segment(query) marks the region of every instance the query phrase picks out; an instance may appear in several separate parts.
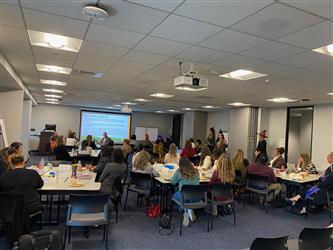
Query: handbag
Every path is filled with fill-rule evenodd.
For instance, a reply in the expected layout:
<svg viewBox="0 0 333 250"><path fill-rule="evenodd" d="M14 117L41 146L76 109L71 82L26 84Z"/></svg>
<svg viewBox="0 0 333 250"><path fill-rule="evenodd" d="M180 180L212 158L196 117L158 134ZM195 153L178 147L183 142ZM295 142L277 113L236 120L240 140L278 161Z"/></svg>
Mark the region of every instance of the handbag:
<svg viewBox="0 0 333 250"><path fill-rule="evenodd" d="M150 206L149 205L148 212L148 217L154 218L160 216L160 213L161 209L160 204L155 204Z"/></svg>

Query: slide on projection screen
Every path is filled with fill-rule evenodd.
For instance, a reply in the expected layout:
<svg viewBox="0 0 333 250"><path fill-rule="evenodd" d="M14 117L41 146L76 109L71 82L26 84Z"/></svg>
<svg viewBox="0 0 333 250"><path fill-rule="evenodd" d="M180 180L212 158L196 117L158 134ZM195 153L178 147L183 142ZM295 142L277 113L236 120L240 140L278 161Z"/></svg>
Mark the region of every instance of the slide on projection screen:
<svg viewBox="0 0 333 250"><path fill-rule="evenodd" d="M129 139L130 135L131 123L131 114L113 113L102 112L92 111L86 111L82 110L81 113L80 136L80 140L85 139L87 135L92 135L94 140L99 143L103 136L103 132L107 132L108 136L116 143L122 143L124 139Z"/></svg>

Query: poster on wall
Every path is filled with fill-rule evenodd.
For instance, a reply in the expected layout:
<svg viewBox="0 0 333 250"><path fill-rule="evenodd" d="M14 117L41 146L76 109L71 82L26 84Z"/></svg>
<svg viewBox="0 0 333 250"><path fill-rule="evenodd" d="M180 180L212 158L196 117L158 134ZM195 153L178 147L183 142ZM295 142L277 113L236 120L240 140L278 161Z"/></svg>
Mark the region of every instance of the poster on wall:
<svg viewBox="0 0 333 250"><path fill-rule="evenodd" d="M4 119L0 119L0 148L8 147L9 145L7 136L6 131L5 123Z"/></svg>

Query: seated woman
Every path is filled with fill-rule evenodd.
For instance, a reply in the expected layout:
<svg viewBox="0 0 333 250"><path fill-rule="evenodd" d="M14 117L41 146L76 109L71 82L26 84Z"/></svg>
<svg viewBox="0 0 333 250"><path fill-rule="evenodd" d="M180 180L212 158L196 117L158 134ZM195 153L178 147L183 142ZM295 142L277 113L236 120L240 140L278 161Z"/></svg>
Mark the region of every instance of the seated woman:
<svg viewBox="0 0 333 250"><path fill-rule="evenodd" d="M92 148L94 150L98 149L97 148L97 147L93 139L92 135L88 135L86 138L87 142L88 142L88 146Z"/></svg>
<svg viewBox="0 0 333 250"><path fill-rule="evenodd" d="M210 169L212 166L212 162L213 158L210 149L209 150L208 146L203 146L201 150L200 160L198 168L199 167L201 169L206 170Z"/></svg>
<svg viewBox="0 0 333 250"><path fill-rule="evenodd" d="M235 170L237 170L241 171L243 177L245 174L246 168L249 164L249 161L244 157L244 153L243 150L239 149L238 149L235 154L232 160L232 165Z"/></svg>
<svg viewBox="0 0 333 250"><path fill-rule="evenodd" d="M140 151L140 152L136 154L134 159L133 160L133 167L132 171L134 172L150 174L154 176L159 176L159 173L154 169L149 160L150 159L150 155L148 152L144 151Z"/></svg>
<svg viewBox="0 0 333 250"><path fill-rule="evenodd" d="M93 147L88 146L88 142L87 140L83 140L80 145L79 147L78 154L81 155L91 155L93 149L91 148Z"/></svg>
<svg viewBox="0 0 333 250"><path fill-rule="evenodd" d="M315 165L311 162L309 155L306 153L301 153L298 159L298 161L295 167L296 169L301 171L304 172L312 173L316 174L317 172Z"/></svg>
<svg viewBox="0 0 333 250"><path fill-rule="evenodd" d="M270 163L270 167L271 167L283 170L286 168L286 163L282 155L285 151L286 150L282 147L276 147L275 150L275 155L273 159L272 159Z"/></svg>
<svg viewBox="0 0 333 250"><path fill-rule="evenodd" d="M185 144L185 149L184 147L181 153L181 156L184 157L194 157L196 153L194 148L192 148L192 144L190 140L187 140Z"/></svg>
<svg viewBox="0 0 333 250"><path fill-rule="evenodd" d="M113 190L112 190L114 182L118 177L123 177L126 170L126 166L124 163L124 158L123 151L119 148L118 148L114 150L112 154L113 162L106 164L106 165L98 181L101 182L101 187L100 191L107 194L111 195L113 194Z"/></svg>
<svg viewBox="0 0 333 250"><path fill-rule="evenodd" d="M188 158L184 157L182 157L179 161L179 168L175 173L169 182L173 185L177 185L178 183L179 190L173 194L173 198L179 201L181 200L181 190L184 184L185 185L199 185L199 173L197 169L195 169L193 165ZM195 221L195 215L193 209L189 209L184 211L183 216L183 226L187 227L189 224L189 218L192 222Z"/></svg>
<svg viewBox="0 0 333 250"><path fill-rule="evenodd" d="M8 148L3 148L0 152L0 175L1 175L13 169L12 168L10 161L10 155L8 153Z"/></svg>
<svg viewBox="0 0 333 250"><path fill-rule="evenodd" d="M126 159L129 153L130 154L132 152L132 148L130 144L130 140L128 139L124 139L122 147L122 151L124 155L124 159Z"/></svg>
<svg viewBox="0 0 333 250"><path fill-rule="evenodd" d="M57 161L70 161L72 160L65 145L64 144L64 137L62 136L57 136L57 146L58 147L54 148L54 153Z"/></svg>
<svg viewBox="0 0 333 250"><path fill-rule="evenodd" d="M42 210L42 206L40 202L38 190L40 188L45 184L37 171L24 168L24 157L18 154L14 154L11 158L11 163L14 169L5 173L0 176L0 192L12 194L23 194L24 196L27 211L28 215L32 214L38 211Z"/></svg>
<svg viewBox="0 0 333 250"><path fill-rule="evenodd" d="M202 143L200 139L196 139L195 142L195 149L194 147L196 154L200 154L201 152Z"/></svg>
<svg viewBox="0 0 333 250"><path fill-rule="evenodd" d="M175 144L173 143L171 143L169 147L169 151L168 152L165 156L164 159L164 163L167 164L176 164L178 165L179 163L180 155L181 154L177 153L177 148Z"/></svg>
<svg viewBox="0 0 333 250"><path fill-rule="evenodd" d="M95 171L93 172L97 173L97 177L99 177L102 173L106 165L107 164L111 162L112 160L111 156L113 151L113 148L109 146L103 146L101 150L101 157L98 162L96 166L88 165L87 168L91 171Z"/></svg>

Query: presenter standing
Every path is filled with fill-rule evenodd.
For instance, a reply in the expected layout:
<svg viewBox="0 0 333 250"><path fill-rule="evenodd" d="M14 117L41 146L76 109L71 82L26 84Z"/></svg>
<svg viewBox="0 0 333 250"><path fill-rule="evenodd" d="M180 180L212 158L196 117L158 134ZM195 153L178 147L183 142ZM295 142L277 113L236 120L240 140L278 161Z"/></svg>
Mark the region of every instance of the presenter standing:
<svg viewBox="0 0 333 250"><path fill-rule="evenodd" d="M101 145L99 146L103 146L108 144L111 140L108 136L106 131L105 133L104 131L103 136L103 137L99 144Z"/></svg>

